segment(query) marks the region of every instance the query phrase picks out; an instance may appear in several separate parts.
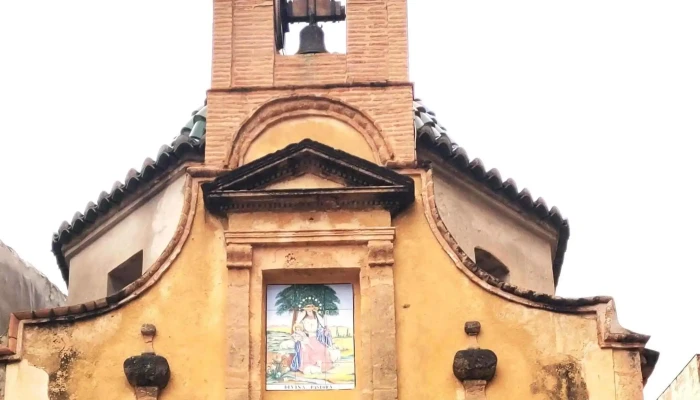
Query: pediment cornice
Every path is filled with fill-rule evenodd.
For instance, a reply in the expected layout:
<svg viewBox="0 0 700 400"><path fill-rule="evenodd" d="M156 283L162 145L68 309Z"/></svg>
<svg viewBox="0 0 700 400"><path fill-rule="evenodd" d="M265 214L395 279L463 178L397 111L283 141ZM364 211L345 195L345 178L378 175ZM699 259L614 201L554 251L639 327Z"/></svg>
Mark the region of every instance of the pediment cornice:
<svg viewBox="0 0 700 400"><path fill-rule="evenodd" d="M300 210L357 209L383 208L394 214L400 211L414 201L414 184L413 179L363 159L312 140L307 139L221 175L213 181L203 185L205 204L212 213L263 211ZM335 187L293 187L280 188L275 184L308 174L336 183Z"/></svg>

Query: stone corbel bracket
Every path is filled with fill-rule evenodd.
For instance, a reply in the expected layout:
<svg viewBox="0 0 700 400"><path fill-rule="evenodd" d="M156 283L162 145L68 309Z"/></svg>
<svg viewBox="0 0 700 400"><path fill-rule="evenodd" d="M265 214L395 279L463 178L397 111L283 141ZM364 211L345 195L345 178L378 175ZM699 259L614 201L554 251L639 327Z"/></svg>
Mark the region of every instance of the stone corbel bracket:
<svg viewBox="0 0 700 400"><path fill-rule="evenodd" d="M249 244L238 244L231 241L227 240L226 244L227 262L227 269L251 269L253 264L252 255L252 246Z"/></svg>
<svg viewBox="0 0 700 400"><path fill-rule="evenodd" d="M482 349L478 347L477 337L480 332L481 326L478 321L470 321L465 324L465 332L469 338L469 344L467 349L456 352L453 363L453 373L458 380L464 385L464 400L486 400L486 385L492 380L495 375L497 364L497 356L493 351L486 349Z"/></svg>
<svg viewBox="0 0 700 400"><path fill-rule="evenodd" d="M124 362L123 368L128 381L134 389L135 395L137 400L157 400L160 393L168 384L170 377L170 368L166 358L155 353L153 347L153 342L156 332L155 326L151 324L146 324L142 326L141 331L146 346L145 350L141 355L128 358Z"/></svg>

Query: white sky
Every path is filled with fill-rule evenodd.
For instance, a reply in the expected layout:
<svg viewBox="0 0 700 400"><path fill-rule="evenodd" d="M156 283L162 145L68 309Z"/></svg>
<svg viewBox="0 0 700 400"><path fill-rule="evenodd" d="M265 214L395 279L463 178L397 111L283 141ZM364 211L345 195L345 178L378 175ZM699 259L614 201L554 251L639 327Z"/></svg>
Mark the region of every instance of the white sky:
<svg viewBox="0 0 700 400"><path fill-rule="evenodd" d="M488 1L409 0L411 78L416 84L416 95L431 107L456 141L486 163L561 209L571 222L572 234L558 293L563 296L614 295L623 326L653 336L648 346L662 352L659 364L644 393L654 399L699 349L697 306L699 209L697 141L700 125L700 4L697 0L615 1L494 0ZM61 222L105 190L176 135L192 111L203 103L210 81L211 39L211 1L122 0L118 1L66 0L7 1L0 1L0 112L3 137L0 146L0 238L64 288L50 250L50 238Z"/></svg>

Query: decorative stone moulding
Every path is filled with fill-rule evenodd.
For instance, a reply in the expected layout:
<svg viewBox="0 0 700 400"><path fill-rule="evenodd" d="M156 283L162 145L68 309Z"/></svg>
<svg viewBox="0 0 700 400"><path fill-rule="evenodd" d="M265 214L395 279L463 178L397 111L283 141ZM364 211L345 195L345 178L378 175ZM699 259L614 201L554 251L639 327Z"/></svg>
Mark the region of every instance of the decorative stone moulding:
<svg viewBox="0 0 700 400"><path fill-rule="evenodd" d="M23 355L23 330L26 325L41 325L59 322L72 322L77 320L88 319L110 312L134 300L156 284L167 270L171 267L188 239L194 219L198 197L198 191L192 188L198 186L199 179L194 179L188 173L184 188L184 195L185 199L176 232L162 253L140 278L116 293L106 297L79 304L11 313L8 334L9 339L6 346L0 345L0 363L19 361ZM200 175L206 175L200 171Z"/></svg>
<svg viewBox="0 0 700 400"><path fill-rule="evenodd" d="M244 155L256 138L270 127L282 121L293 118L313 116L331 117L349 125L362 134L372 149L378 162L383 165L391 165L394 161L394 154L391 147L373 121L361 111L340 101L323 97L313 96L293 96L273 100L261 106L241 127L234 141L227 159L227 167L234 168L242 166Z"/></svg>
<svg viewBox="0 0 700 400"><path fill-rule="evenodd" d="M252 246L248 244L238 244L227 242L226 246L227 258L227 267L230 269L237 268L241 268L245 269L252 268Z"/></svg>
<svg viewBox="0 0 700 400"><path fill-rule="evenodd" d="M645 382L653 371L658 357L658 352L645 348L650 336L636 333L624 328L619 324L613 298L606 296L579 298L565 298L532 291L498 280L479 268L476 264L460 246L448 230L441 218L436 203L431 169L427 168L422 170L415 170L415 174L420 174L423 185L421 192L424 214L433 233L445 252L453 261L456 267L469 279L484 290L508 301L534 308L560 313L576 315L595 315L598 333L598 343L601 348L622 349L639 352L643 360L647 361L642 370L642 377Z"/></svg>
<svg viewBox="0 0 700 400"><path fill-rule="evenodd" d="M482 400L486 399L485 389L487 384L492 380L495 374L497 365L497 356L493 351L486 349L482 349L478 347L477 337L481 329L481 324L477 321L469 321L465 323L465 332L469 339L468 349L457 351L453 361L453 374L464 386L466 400Z"/></svg>
<svg viewBox="0 0 700 400"><path fill-rule="evenodd" d="M142 326L141 331L146 347L145 351L139 356L133 356L125 360L123 366L125 374L129 383L134 389L137 400L156 400L161 392L168 384L170 377L170 368L167 359L162 356L155 354L153 347L153 342L156 332L155 326L151 324L146 324Z"/></svg>
<svg viewBox="0 0 700 400"><path fill-rule="evenodd" d="M353 310L363 322L363 330L356 332L362 357L357 357L355 390L364 397L379 399L396 399L398 395L394 285L393 273L395 228L391 226L389 214L396 215L414 202L415 190L413 178L366 160L309 139L306 139L230 171L222 171L216 179L202 185L203 197L208 212L228 217L228 228L224 233L227 262L227 308L226 400L260 399L266 383L258 368L266 359L265 353L261 352L263 304L266 284L288 284L298 277L305 283L311 271L322 280L336 276L349 277L365 304L373 304ZM242 213L263 212L262 218L268 218L267 212L332 211L337 210L357 210L374 212L382 217L372 227L354 223L311 225L309 229L263 224L253 227L235 223ZM332 257L341 245L353 261L317 265L308 260ZM279 264L265 262L268 252L282 250L288 254ZM317 187L293 186L299 177L316 179ZM313 246L313 257L305 253L304 246ZM381 341L370 340L374 337L382 337Z"/></svg>
<svg viewBox="0 0 700 400"><path fill-rule="evenodd" d="M394 266L393 242L389 241L368 241L368 265L371 267Z"/></svg>
<svg viewBox="0 0 700 400"><path fill-rule="evenodd" d="M414 183L411 178L347 153L308 139L297 143L238 168L208 183L202 184L206 208L213 213L263 211L357 209L383 208L395 214L414 202ZM342 187L311 189L265 189L271 184L305 174L312 174L340 184Z"/></svg>

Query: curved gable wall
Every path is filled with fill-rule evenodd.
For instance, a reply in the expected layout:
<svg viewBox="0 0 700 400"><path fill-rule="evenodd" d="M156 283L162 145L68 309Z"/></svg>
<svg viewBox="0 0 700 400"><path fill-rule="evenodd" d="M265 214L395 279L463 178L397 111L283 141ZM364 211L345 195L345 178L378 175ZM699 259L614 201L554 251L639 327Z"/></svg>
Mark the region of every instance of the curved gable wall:
<svg viewBox="0 0 700 400"><path fill-rule="evenodd" d="M70 274L68 304L76 304L105 297L107 293L109 272L138 252L143 250L143 272L148 269L164 250L175 233L184 201L184 186L186 178L183 173L141 205L133 210L116 223L111 221L105 222L106 225L115 224L102 233L80 250L68 249ZM121 218L114 215L113 219Z"/></svg>
<svg viewBox="0 0 700 400"><path fill-rule="evenodd" d="M456 179L445 167L441 167L439 163L434 163L434 181L435 199L438 210L447 228L464 251L474 260L476 246L486 250L502 261L509 270L509 283L523 288L554 295L555 289L552 268L552 253L556 247L557 240L555 234L526 220L495 200L483 194L479 190L460 179Z"/></svg>
<svg viewBox="0 0 700 400"><path fill-rule="evenodd" d="M464 390L452 373L453 354L469 345L463 329L465 321L479 321L483 327L478 339L478 346L494 351L498 357L497 374L486 390L489 399L521 399L566 398L572 400L624 399L642 400L642 380L639 353L636 348L601 348L593 314L571 314L524 306L485 290L465 275L452 260L434 233L424 200L428 198L424 177L413 174L417 192L416 203L394 219L397 235L393 253L396 308L398 383L399 398L405 400L463 398ZM162 395L163 399L224 399L227 394L227 335L238 327L239 319L262 322L263 314L226 314L227 301L239 302L239 298L231 297L231 286L225 284L229 270L221 220L209 216L201 200L201 193L194 194L200 200L194 203L191 222L183 230L182 246L165 273L147 290L110 312L66 324L50 322L24 326L22 359L50 373L50 388L66 382L64 393L71 398L115 400L133 397L133 391L120 371L123 360L142 351L143 343L138 334L141 324L147 322L157 326L158 332L154 345L156 352L167 358L174 375ZM282 246L275 260L291 269L305 269L322 254L339 263L365 262L364 256L351 260L337 248L320 245L310 249L306 246ZM263 372L255 367L251 376L257 380L247 398L266 399L299 398L299 392L269 392L258 389ZM303 393L308 399L324 399L330 397L327 391ZM255 323L244 334L262 335L263 324ZM372 370L359 368L358 379L372 379ZM309 221L310 213L292 213L296 221ZM250 226L261 226L259 221L275 215L256 215ZM261 288L264 282L262 275L255 275L251 283ZM6 400L26 400L15 392L6 394ZM327 219L324 224L348 223L347 215L339 220ZM6 366L15 375L21 373L19 363ZM259 263L263 252L252 250L253 263ZM361 307L371 307L371 299L360 298ZM62 354L72 355L63 364L59 359ZM263 298L250 299L263 307ZM250 351L259 352L261 347L249 346Z"/></svg>

